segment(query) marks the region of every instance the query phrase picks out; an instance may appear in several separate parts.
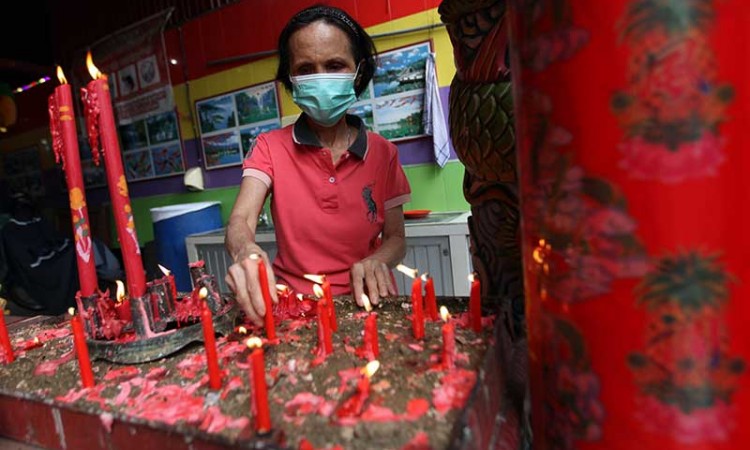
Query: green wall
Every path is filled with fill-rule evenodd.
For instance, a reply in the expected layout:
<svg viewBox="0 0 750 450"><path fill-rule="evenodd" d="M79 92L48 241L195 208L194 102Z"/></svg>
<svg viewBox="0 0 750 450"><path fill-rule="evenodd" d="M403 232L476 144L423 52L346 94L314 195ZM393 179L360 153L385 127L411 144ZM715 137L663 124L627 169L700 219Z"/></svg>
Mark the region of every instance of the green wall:
<svg viewBox="0 0 750 450"><path fill-rule="evenodd" d="M412 190L412 201L403 206L405 210L414 209L428 209L434 211L469 211L469 206L463 196L462 187L464 167L459 161L449 162L443 169L434 164L425 164L403 167L410 182ZM209 201L217 201L221 203L222 220L226 224L240 186L208 190L200 192L169 194L131 199L135 218L136 228L141 245L154 239L150 208L176 204ZM112 232L115 237L116 232L113 226ZM117 242L116 237L112 242Z"/></svg>

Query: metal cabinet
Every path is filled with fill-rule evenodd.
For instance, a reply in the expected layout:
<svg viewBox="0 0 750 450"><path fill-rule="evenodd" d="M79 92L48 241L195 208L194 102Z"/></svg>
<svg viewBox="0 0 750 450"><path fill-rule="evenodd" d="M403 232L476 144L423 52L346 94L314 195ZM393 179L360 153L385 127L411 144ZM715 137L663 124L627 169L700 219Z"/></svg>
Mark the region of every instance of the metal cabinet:
<svg viewBox="0 0 750 450"><path fill-rule="evenodd" d="M420 273L429 273L434 279L436 295L443 296L469 296L468 274L472 271L469 251L467 218L470 213L433 213L429 219L421 220L407 221L405 229L406 233L407 250L403 263L410 267L417 268ZM220 289L224 292L230 290L223 279L232 262L224 247L224 229L187 236L186 243L189 261L204 260L209 272L216 276ZM256 236L257 242L269 255L273 259L277 251L274 232L270 230L260 230ZM400 295L408 295L411 291L412 280L399 272L393 271Z"/></svg>

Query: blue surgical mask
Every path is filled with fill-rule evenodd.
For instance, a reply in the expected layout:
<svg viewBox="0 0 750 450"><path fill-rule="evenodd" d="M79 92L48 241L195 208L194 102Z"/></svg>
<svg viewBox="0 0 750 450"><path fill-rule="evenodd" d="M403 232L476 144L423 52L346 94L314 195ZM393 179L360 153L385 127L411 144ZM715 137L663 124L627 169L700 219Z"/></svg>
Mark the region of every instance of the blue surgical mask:
<svg viewBox="0 0 750 450"><path fill-rule="evenodd" d="M358 72L353 73L323 73L290 77L293 87L293 101L315 122L325 127L330 127L336 124L356 100L354 83Z"/></svg>

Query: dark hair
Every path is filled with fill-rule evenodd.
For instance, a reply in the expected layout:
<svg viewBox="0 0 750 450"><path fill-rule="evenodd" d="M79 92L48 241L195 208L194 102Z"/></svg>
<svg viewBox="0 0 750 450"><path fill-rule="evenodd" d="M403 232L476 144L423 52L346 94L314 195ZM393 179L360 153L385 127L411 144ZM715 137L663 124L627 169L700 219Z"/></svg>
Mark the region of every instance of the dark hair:
<svg viewBox="0 0 750 450"><path fill-rule="evenodd" d="M349 14L338 8L322 5L315 5L300 11L291 18L280 34L278 41L278 51L279 61L276 78L291 92L292 84L289 78L290 72L290 58L289 41L293 33L315 22L322 21L340 29L347 35L354 58L355 64L360 64L355 89L356 94L359 95L363 92L374 75L376 64L376 52L374 44L371 38L365 31Z"/></svg>

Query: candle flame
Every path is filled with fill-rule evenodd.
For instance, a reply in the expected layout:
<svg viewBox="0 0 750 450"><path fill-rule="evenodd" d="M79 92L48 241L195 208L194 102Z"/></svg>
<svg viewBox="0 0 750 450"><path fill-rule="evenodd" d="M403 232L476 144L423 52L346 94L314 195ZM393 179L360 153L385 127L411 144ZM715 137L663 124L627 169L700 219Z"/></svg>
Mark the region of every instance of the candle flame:
<svg viewBox="0 0 750 450"><path fill-rule="evenodd" d="M427 282L427 281L429 278L429 273L425 273L423 274L422 274L420 278L421 278L423 282Z"/></svg>
<svg viewBox="0 0 750 450"><path fill-rule="evenodd" d="M418 271L402 264L397 264L396 269L407 276L411 278L416 278L417 274L418 276Z"/></svg>
<svg viewBox="0 0 750 450"><path fill-rule="evenodd" d="M157 264L159 268L165 276L167 276L171 274L171 271L160 264Z"/></svg>
<svg viewBox="0 0 750 450"><path fill-rule="evenodd" d="M38 344L39 342L40 344L40 339L38 337L34 337L33 342Z"/></svg>
<svg viewBox="0 0 750 450"><path fill-rule="evenodd" d="M371 312L372 310L371 301L370 303L369 297L365 294L363 293L361 297L361 298L364 308L367 312Z"/></svg>
<svg viewBox="0 0 750 450"><path fill-rule="evenodd" d="M74 316L75 314L75 309L72 307L71 306L68 310L68 314L71 316Z"/></svg>
<svg viewBox="0 0 750 450"><path fill-rule="evenodd" d="M90 50L88 53L87 51L86 62L87 68L91 77L94 79L98 79L102 77L102 74L96 66L94 65L92 56Z"/></svg>
<svg viewBox="0 0 750 450"><path fill-rule="evenodd" d="M239 326L237 331L241 334L247 334L247 329L243 326Z"/></svg>
<svg viewBox="0 0 750 450"><path fill-rule="evenodd" d="M118 303L122 302L125 295L125 291L124 284L121 280L116 280L117 289L116 294L116 299L117 303Z"/></svg>
<svg viewBox="0 0 750 450"><path fill-rule="evenodd" d="M468 279L470 282L474 282L476 278L476 277L475 273L472 273L468 275Z"/></svg>
<svg viewBox="0 0 750 450"><path fill-rule="evenodd" d="M253 253L248 256L249 259L254 260L258 260L260 259L260 255Z"/></svg>
<svg viewBox="0 0 750 450"><path fill-rule="evenodd" d="M251 349L256 348L261 348L262 346L262 341L259 337L255 336L251 337L246 340L246 346Z"/></svg>
<svg viewBox="0 0 750 450"><path fill-rule="evenodd" d="M370 378L376 373L380 366L380 364L378 360L374 360L369 362L368 362L366 366L362 369L361 368L361 373L362 373L369 378Z"/></svg>
<svg viewBox="0 0 750 450"><path fill-rule="evenodd" d="M56 70L58 79L61 85L62 84L67 84L67 80L65 76L64 75L62 68L58 65Z"/></svg>
<svg viewBox="0 0 750 450"><path fill-rule="evenodd" d="M308 274L304 274L303 277L308 280L314 283L321 284L325 281L325 276L323 275Z"/></svg>
<svg viewBox="0 0 750 450"><path fill-rule="evenodd" d="M289 288L289 287L283 284L276 284L275 287L277 291L277 292L282 293L286 292Z"/></svg>
<svg viewBox="0 0 750 450"><path fill-rule="evenodd" d="M319 298L323 298L324 294L324 292L321 286L317 284L314 284L313 287L314 294Z"/></svg>
<svg viewBox="0 0 750 450"><path fill-rule="evenodd" d="M449 313L447 308L445 306L441 306L440 309L440 315L443 321L448 322L448 321L451 317L450 313Z"/></svg>
<svg viewBox="0 0 750 450"><path fill-rule="evenodd" d="M298 300L299 301L303 301L304 299L304 297L302 293L298 293L297 292L296 297Z"/></svg>
<svg viewBox="0 0 750 450"><path fill-rule="evenodd" d="M207 298L208 296L208 291L206 287L201 287L198 294L199 294L199 298L202 299L202 300Z"/></svg>

